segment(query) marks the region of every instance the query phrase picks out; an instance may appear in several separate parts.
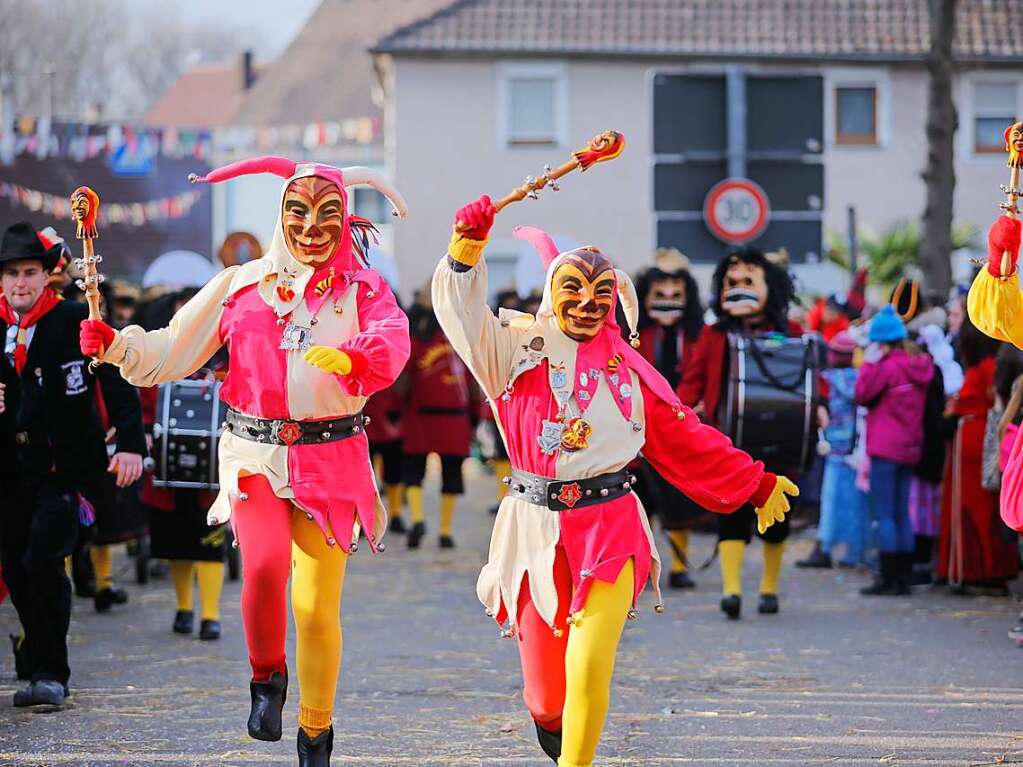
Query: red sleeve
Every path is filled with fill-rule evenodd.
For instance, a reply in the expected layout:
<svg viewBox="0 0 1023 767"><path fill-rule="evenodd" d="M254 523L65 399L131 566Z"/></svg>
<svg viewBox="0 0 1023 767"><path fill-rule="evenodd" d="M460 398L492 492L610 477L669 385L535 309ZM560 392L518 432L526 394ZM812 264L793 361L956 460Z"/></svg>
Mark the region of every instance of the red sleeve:
<svg viewBox="0 0 1023 767"><path fill-rule="evenodd" d="M687 406L682 408L683 418L679 419L674 409L642 385L646 423L646 441L642 453L659 474L682 492L705 508L718 513L731 513L748 502L761 507L774 488L775 475L765 472L763 463L752 459L748 454L735 448L727 437L712 427L703 424Z"/></svg>
<svg viewBox="0 0 1023 767"><path fill-rule="evenodd" d="M683 404L689 407L694 407L702 401L707 380L708 358L708 350L714 346L711 340L712 330L704 328L699 337L692 352L691 358L686 364L677 391L678 396Z"/></svg>
<svg viewBox="0 0 1023 767"><path fill-rule="evenodd" d="M821 327L823 310L826 303L825 299L819 299L814 305L807 314L807 327L813 331L818 331Z"/></svg>
<svg viewBox="0 0 1023 767"><path fill-rule="evenodd" d="M352 370L349 375L337 377L343 387L350 396L367 396L386 388L394 382L404 367L410 353L410 342L407 317L398 305L391 291L386 284L381 283L376 291L368 290L359 284L360 295L358 305L360 333L339 347L351 357Z"/></svg>

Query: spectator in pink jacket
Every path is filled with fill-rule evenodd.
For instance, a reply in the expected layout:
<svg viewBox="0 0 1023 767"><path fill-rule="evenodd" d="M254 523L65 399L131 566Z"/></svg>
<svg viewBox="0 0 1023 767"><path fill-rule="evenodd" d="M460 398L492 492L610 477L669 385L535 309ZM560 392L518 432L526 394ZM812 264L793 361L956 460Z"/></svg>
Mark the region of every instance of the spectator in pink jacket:
<svg viewBox="0 0 1023 767"><path fill-rule="evenodd" d="M866 595L908 595L914 546L914 535L909 513L909 495L914 466L920 461L923 436L923 421L927 389L934 372L933 363L928 355L912 355L903 348L908 331L892 306L886 305L872 320L869 337L876 346L872 348L874 360L865 362L860 371L856 386L856 402L867 409L867 452L871 460L870 501L874 516L879 520L880 558L880 575L874 584L860 591Z"/></svg>

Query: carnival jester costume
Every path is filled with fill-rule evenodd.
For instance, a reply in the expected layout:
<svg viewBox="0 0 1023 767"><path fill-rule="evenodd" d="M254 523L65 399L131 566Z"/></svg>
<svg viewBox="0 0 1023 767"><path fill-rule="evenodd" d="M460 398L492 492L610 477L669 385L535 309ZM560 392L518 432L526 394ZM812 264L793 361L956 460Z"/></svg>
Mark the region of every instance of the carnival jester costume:
<svg viewBox="0 0 1023 767"><path fill-rule="evenodd" d="M477 592L487 610L518 642L525 686L523 695L544 751L562 767L586 767L592 763L607 712L615 653L623 626L648 578L656 585L660 566L650 529L625 467L641 451L660 473L707 508L726 514L752 500L764 527L783 518L796 487L786 479L769 473L683 407L663 377L622 338L613 312L619 291L633 323L638 308L632 283L597 248L587 247L559 254L551 239L538 229L518 228L515 235L533 242L547 266L543 300L536 316L504 310L496 318L487 307L487 268L482 256L496 209L486 195L457 212L455 237L433 276L433 304L446 335L490 399L513 466L509 490L496 519L488 560L479 577Z"/></svg>
<svg viewBox="0 0 1023 767"><path fill-rule="evenodd" d="M148 333L136 325L117 332L97 321L82 323L82 351L120 367L123 377L137 386L151 386L189 376L223 345L228 347L231 363L220 394L230 408L219 449L221 491L208 516L212 525L231 519L245 564L241 606L252 671L249 735L260 740L279 740L287 682L285 639L287 623L286 585L292 575L292 605L297 631L297 664L301 692L298 741L299 764L318 767L328 764L333 738L332 713L341 657L340 601L348 553L355 550L360 527L375 550L386 528L386 515L376 490L361 411L368 396L392 384L409 356L408 323L383 279L365 264L371 223L349 214L347 185L370 184L390 198L400 216L406 213L401 195L372 170L296 163L275 156L231 164L195 181L219 182L247 174L268 172L286 178L272 242L264 258L222 271L177 313L166 328Z"/></svg>

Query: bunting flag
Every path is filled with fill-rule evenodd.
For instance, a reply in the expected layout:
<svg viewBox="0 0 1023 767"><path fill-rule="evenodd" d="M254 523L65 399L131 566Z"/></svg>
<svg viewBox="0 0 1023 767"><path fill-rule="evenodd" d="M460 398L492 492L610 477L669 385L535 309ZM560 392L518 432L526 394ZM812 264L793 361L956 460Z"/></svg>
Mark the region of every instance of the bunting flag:
<svg viewBox="0 0 1023 767"><path fill-rule="evenodd" d="M100 225L117 225L139 227L155 222L185 218L201 197L200 190L190 190L177 195L141 202L120 203L116 202L104 202L100 209L99 219ZM0 199L6 199L16 206L60 220L68 220L72 218L68 197L50 194L11 183L0 181Z"/></svg>
<svg viewBox="0 0 1023 767"><path fill-rule="evenodd" d="M213 129L188 129L112 124L107 125L50 121L46 118L23 116L0 123L0 164L9 164L20 155L33 155L41 160L50 157L65 157L80 161L102 157L132 158L138 165L159 157L211 159L214 154L300 150L350 146L356 148L370 146L383 140L381 117L354 118L338 122L323 121L300 125L268 127L231 126Z"/></svg>

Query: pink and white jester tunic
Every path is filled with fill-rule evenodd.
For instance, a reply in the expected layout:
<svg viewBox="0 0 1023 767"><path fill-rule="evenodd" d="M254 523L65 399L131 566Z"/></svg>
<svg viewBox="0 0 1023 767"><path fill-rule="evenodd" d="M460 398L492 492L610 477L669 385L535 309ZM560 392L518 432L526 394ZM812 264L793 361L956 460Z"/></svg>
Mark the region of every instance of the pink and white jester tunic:
<svg viewBox="0 0 1023 767"><path fill-rule="evenodd" d="M551 309L551 278L559 260L549 264L543 300L536 316L502 309L496 318L487 305L487 267L484 259L466 270L447 257L439 263L433 278L433 305L446 335L488 395L513 467L550 479L586 479L624 469L640 452L666 478L707 509L727 514L749 501L762 506L773 491L776 479L715 429L702 425L691 410L683 408L661 375L622 339L613 312L596 338L581 344L563 334ZM553 629L558 606L554 572L556 547L563 546L571 571L573 592L569 613L581 609L595 579L613 584L629 557L635 561L634 603L649 576L658 595L659 559L646 515L637 496L632 492L604 503L558 511L509 495L502 501L494 527L487 562L478 579L477 594L489 613L501 624L510 619L514 624L523 576L528 574L529 593L539 614ZM569 416L583 415L592 428L585 448L569 452L558 447L557 424L561 403L566 403Z"/></svg>
<svg viewBox="0 0 1023 767"><path fill-rule="evenodd" d="M286 248L279 218L270 248L264 258L223 270L176 314L167 328L148 332L135 325L120 331L101 359L118 366L129 383L144 387L185 378L205 363L222 345L229 347L230 368L220 394L232 409L261 419L326 420L359 413L370 395L391 385L406 363L410 348L407 319L384 280L375 271L361 267L352 254L352 234L347 231L331 264L332 278L324 288L324 269L316 270L297 261ZM221 523L231 517L230 497L238 495L238 477L263 474L278 497L290 500L315 520L330 543L337 542L347 551L361 526L374 549L386 528L386 514L377 492L364 431L344 440L310 444L275 445L248 440L225 431L219 445L220 493L208 517ZM350 375L328 374L303 360L304 347L322 344L344 350L353 361ZM339 169L300 164L285 184L307 175L336 177L344 196ZM298 334L306 341L302 348L281 348L285 333Z"/></svg>

